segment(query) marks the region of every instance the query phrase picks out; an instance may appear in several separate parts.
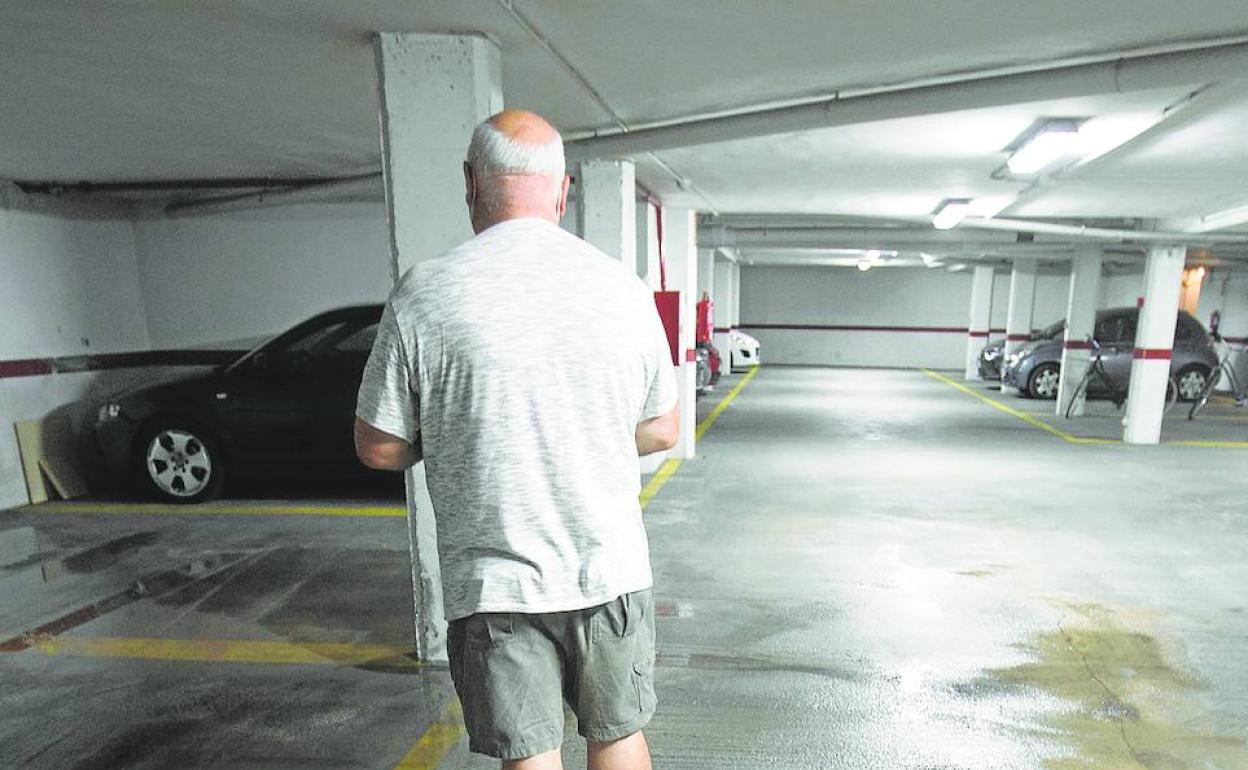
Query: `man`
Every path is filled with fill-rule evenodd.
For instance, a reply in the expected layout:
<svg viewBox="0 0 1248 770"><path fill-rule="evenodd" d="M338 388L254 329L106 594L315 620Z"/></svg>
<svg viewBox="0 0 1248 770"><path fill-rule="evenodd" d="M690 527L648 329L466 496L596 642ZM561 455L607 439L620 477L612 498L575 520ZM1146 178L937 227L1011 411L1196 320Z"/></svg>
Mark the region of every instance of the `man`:
<svg viewBox="0 0 1248 770"><path fill-rule="evenodd" d="M649 770L651 759L642 730L653 714L654 621L648 546L639 511L639 456L674 446L677 429L676 387L670 351L649 290L626 266L559 228L568 192L561 137L544 119L532 113L508 109L475 128L464 169L468 208L476 237L438 258L420 263L402 278L387 303L360 390L355 432L358 455L369 467L401 470L423 459L437 525L452 678L462 703L472 751L501 758L505 769L538 770L561 767L565 700L577 715L591 770Z"/></svg>

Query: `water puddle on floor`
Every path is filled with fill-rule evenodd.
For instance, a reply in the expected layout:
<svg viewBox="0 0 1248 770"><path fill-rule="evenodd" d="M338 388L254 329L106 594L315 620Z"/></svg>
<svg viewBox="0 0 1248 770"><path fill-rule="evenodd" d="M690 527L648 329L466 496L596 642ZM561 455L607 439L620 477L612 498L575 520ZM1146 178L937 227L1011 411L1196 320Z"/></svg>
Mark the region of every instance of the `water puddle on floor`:
<svg viewBox="0 0 1248 770"><path fill-rule="evenodd" d="M1219 733L1209 725L1216 724L1201 696L1208 687L1198 676L1182 668L1154 637L1132 628L1105 607L1086 605L1063 605L1069 613L1057 629L1039 635L1024 647L1034 658L1028 663L987 672L986 678L1000 685L1025 687L1069 705L1052 713L1035 733L1063 748L1045 759L1044 767L1054 770L1241 770L1248 767L1248 748L1243 737Z"/></svg>

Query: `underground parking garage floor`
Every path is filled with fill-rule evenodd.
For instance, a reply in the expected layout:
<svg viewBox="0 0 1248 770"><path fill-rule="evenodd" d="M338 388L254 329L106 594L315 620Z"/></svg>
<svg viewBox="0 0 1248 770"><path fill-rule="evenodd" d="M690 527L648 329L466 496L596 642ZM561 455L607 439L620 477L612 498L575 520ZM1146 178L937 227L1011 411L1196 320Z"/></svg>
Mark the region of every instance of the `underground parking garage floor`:
<svg viewBox="0 0 1248 770"><path fill-rule="evenodd" d="M1112 406L1094 405L1092 418L1046 430L1047 406L960 384L946 373L773 367L759 371L706 433L697 461L682 463L646 508L657 582L660 710L648 732L658 768L865 768L931 770L1025 768L1248 768L1248 512L1243 475L1248 425L1229 408L1194 426L1168 418L1166 440L1217 441L1225 446L1131 447L1062 437L1114 437ZM413 664L406 524L391 503L273 504L261 509L236 501L200 511L44 506L1 513L0 639L43 626L42 633L9 642L0 657L1 765L21 767L494 768L465 750L446 672ZM738 380L734 379L699 405L704 417ZM572 739L564 754L569 768L583 763L583 749Z"/></svg>

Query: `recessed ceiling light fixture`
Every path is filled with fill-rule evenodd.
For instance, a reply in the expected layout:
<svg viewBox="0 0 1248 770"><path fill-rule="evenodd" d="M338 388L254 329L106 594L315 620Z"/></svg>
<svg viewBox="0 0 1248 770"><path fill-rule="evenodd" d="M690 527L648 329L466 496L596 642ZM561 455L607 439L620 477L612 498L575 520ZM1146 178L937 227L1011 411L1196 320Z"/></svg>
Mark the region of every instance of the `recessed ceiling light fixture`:
<svg viewBox="0 0 1248 770"><path fill-rule="evenodd" d="M1248 221L1248 205L1241 205L1204 215L1199 218L1192 229L1196 232L1205 232L1243 224Z"/></svg>
<svg viewBox="0 0 1248 770"><path fill-rule="evenodd" d="M963 219L971 213L972 205L972 199L959 198L943 200L934 213L932 220L933 227L940 230L947 230L957 226Z"/></svg>
<svg viewBox="0 0 1248 770"><path fill-rule="evenodd" d="M962 198L945 199L937 207L932 218L932 224L935 229L944 230L952 229L968 217L991 218L997 215L1015 200L1015 195L1005 196L983 196L972 199Z"/></svg>
<svg viewBox="0 0 1248 770"><path fill-rule="evenodd" d="M1062 118L1042 120L1034 125L1008 148L1012 153L1006 163L1010 172L1019 175L1037 174L1061 160L1073 158L1081 153L1082 145L1080 130L1082 119Z"/></svg>
<svg viewBox="0 0 1248 770"><path fill-rule="evenodd" d="M857 263L857 268L859 271L866 272L870 270L872 266L872 262L866 259L863 259Z"/></svg>

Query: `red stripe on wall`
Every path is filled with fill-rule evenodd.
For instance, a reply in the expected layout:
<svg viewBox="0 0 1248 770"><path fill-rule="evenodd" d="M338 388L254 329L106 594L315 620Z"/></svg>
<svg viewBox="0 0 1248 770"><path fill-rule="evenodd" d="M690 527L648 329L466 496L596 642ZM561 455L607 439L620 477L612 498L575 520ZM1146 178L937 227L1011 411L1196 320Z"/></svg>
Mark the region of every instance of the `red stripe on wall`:
<svg viewBox="0 0 1248 770"><path fill-rule="evenodd" d="M1064 342L1063 347L1068 350L1089 350L1093 347L1090 342L1086 340L1068 340Z"/></svg>
<svg viewBox="0 0 1248 770"><path fill-rule="evenodd" d="M715 333L729 333L733 331L735 327L715 327L714 330Z"/></svg>
<svg viewBox="0 0 1248 770"><path fill-rule="evenodd" d="M63 373L71 373L151 366L211 366L232 363L247 351L239 350L163 350L49 358L0 361L0 379L35 376Z"/></svg>
<svg viewBox="0 0 1248 770"><path fill-rule="evenodd" d="M1133 352L1133 358L1143 360L1170 360L1172 356L1172 349L1166 349L1135 348Z"/></svg>
<svg viewBox="0 0 1248 770"><path fill-rule="evenodd" d="M1032 335L1028 334L1009 334L1006 339L1009 341L1029 341Z"/></svg>
<svg viewBox="0 0 1248 770"><path fill-rule="evenodd" d="M968 330L964 327L889 326L857 325L821 325L799 324L741 324L738 328L743 329L823 331L893 332L914 333L945 333L966 334ZM987 337L988 331L975 333Z"/></svg>
<svg viewBox="0 0 1248 770"><path fill-rule="evenodd" d="M968 336L974 338L986 338L990 335L990 331L968 331Z"/></svg>

